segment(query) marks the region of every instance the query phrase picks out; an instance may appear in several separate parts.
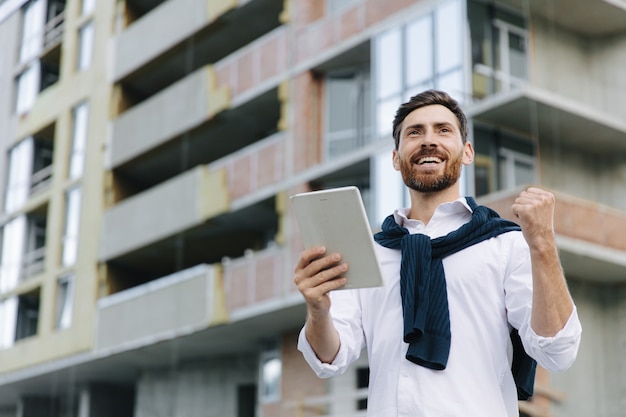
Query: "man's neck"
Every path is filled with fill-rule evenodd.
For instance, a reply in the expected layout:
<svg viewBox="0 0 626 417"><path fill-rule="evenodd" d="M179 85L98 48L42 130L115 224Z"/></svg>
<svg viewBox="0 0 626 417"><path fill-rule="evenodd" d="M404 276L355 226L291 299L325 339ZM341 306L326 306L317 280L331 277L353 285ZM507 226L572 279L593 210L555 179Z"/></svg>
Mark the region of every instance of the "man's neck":
<svg viewBox="0 0 626 417"><path fill-rule="evenodd" d="M431 193L424 193L413 190L409 190L411 199L411 207L408 218L420 220L426 225L431 219L438 206L444 203L452 202L460 198L460 194L459 187L455 185L445 190Z"/></svg>

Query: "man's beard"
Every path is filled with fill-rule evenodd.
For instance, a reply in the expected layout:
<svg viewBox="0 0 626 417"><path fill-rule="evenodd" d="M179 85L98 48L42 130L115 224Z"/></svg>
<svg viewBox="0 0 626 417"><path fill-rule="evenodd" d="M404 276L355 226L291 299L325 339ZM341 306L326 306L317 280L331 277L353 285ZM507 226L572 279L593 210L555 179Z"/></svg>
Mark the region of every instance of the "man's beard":
<svg viewBox="0 0 626 417"><path fill-rule="evenodd" d="M414 172L412 160L425 156L434 155L430 152L428 153L420 153L419 155L408 160L400 158L400 171L404 182L406 186L418 192L429 193L445 190L456 183L460 177L461 173L463 152L454 158L449 160L444 160L444 171L442 174L430 173L424 173L418 174Z"/></svg>

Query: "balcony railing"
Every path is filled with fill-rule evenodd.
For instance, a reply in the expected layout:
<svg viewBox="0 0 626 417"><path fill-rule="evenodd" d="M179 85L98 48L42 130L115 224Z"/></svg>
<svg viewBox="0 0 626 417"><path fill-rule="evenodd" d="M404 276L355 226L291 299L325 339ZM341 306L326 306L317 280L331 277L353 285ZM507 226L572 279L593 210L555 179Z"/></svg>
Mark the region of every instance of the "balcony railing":
<svg viewBox="0 0 626 417"><path fill-rule="evenodd" d="M44 269L45 253L46 247L44 246L25 253L24 256L20 273L20 281L26 280L26 279L43 271Z"/></svg>
<svg viewBox="0 0 626 417"><path fill-rule="evenodd" d="M262 188L277 183L285 178L285 136L281 132L272 135L208 165L210 172L224 167L227 173L228 186L233 200L250 194Z"/></svg>
<svg viewBox="0 0 626 417"><path fill-rule="evenodd" d="M274 246L257 252L249 251L243 257L232 260L227 259L223 261L224 286L226 297L226 307L229 313L233 318L237 317L237 310L252 307L259 304L283 298L292 294L298 295L295 285L284 277L292 275L285 273L284 269L288 263L288 252L285 248Z"/></svg>
<svg viewBox="0 0 626 417"><path fill-rule="evenodd" d="M220 285L220 269L210 265L202 264L187 269L103 298L98 301L98 316L96 334L96 350L121 351L170 339L204 329L218 323L223 318Z"/></svg>
<svg viewBox="0 0 626 417"><path fill-rule="evenodd" d="M44 38L43 47L44 51L51 49L61 43L63 33L64 29L64 22L65 12L61 12L46 23L44 30Z"/></svg>
<svg viewBox="0 0 626 417"><path fill-rule="evenodd" d="M30 196L46 188L50 185L53 168L53 165L49 165L36 172L31 176L30 183Z"/></svg>
<svg viewBox="0 0 626 417"><path fill-rule="evenodd" d="M569 195L555 190L551 190L556 197L554 224L562 264L567 277L572 276L582 280L609 283L624 283L626 279L626 241L623 237L623 232L626 228L626 212L588 200ZM496 210L501 216L516 221L510 207L517 196L526 186L517 188L487 195L480 198L479 202Z"/></svg>

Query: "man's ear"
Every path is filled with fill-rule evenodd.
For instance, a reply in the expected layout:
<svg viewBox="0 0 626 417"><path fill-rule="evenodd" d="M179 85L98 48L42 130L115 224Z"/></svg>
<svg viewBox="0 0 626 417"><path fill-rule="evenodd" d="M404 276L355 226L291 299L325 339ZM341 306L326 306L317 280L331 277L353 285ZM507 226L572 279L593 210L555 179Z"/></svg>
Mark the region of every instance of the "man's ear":
<svg viewBox="0 0 626 417"><path fill-rule="evenodd" d="M400 171L400 165L398 152L395 148L392 153L392 160L393 166L395 170Z"/></svg>
<svg viewBox="0 0 626 417"><path fill-rule="evenodd" d="M473 162L474 158L474 152L473 147L469 141L464 144L463 157L462 161L463 165L469 165Z"/></svg>

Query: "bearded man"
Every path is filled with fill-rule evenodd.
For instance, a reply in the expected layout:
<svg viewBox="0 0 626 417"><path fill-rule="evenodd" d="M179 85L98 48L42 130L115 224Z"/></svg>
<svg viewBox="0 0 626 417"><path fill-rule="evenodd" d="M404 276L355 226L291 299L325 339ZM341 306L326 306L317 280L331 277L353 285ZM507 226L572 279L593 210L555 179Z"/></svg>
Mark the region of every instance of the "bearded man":
<svg viewBox="0 0 626 417"><path fill-rule="evenodd" d="M492 210L478 204L470 197L461 197L459 182L462 166L473 163L474 150L467 138L467 120L458 103L445 92L428 90L413 97L398 109L393 124L394 148L391 161L409 190L411 207L398 209L384 221L381 232L375 235L377 253L385 281L384 287L353 290L332 291L347 283L344 274L350 266L341 262L341 253L326 253L325 247L313 247L302 252L295 270L294 281L307 304L307 316L297 346L313 370L322 378L344 373L366 347L370 369L367 415L379 417L415 416L519 416L518 399L526 399L532 395L536 362L553 373L567 369L575 360L580 342L581 328L576 309L568 290L558 255L553 227L555 197L551 193L535 187L523 191L511 205L520 225L503 219Z"/></svg>

